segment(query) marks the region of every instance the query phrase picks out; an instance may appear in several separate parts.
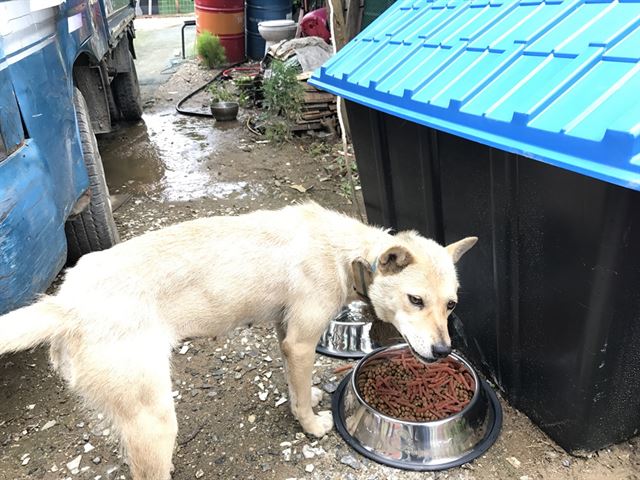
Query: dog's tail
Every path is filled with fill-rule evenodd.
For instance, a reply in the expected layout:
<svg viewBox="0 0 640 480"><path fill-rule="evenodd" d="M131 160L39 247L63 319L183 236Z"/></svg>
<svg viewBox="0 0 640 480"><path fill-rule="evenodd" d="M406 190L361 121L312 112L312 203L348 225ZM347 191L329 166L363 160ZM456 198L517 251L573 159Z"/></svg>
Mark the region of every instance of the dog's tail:
<svg viewBox="0 0 640 480"><path fill-rule="evenodd" d="M65 320L64 311L52 301L51 297L44 296L37 302L29 306L23 307L8 313L0 317L0 355L7 353L28 349L49 341L67 330L68 324Z"/></svg>

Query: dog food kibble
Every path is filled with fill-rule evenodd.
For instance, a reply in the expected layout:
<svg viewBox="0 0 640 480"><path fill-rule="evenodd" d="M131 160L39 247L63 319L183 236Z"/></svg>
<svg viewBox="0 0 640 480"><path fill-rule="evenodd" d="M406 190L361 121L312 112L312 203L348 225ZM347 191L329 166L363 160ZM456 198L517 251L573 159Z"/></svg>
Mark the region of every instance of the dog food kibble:
<svg viewBox="0 0 640 480"><path fill-rule="evenodd" d="M357 385L360 393L368 404L383 414L402 420L423 422L439 420L453 415L461 411L470 401L475 390L475 383L471 374L463 364L450 358L444 359L430 364L426 364L418 360L409 352L404 352L398 357L373 360L359 375Z"/></svg>

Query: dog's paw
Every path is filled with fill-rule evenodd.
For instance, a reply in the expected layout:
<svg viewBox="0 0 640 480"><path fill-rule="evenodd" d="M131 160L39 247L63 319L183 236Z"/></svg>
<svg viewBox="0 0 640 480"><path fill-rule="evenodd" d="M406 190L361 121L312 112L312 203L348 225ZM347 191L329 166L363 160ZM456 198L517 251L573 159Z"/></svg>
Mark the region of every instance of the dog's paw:
<svg viewBox="0 0 640 480"><path fill-rule="evenodd" d="M311 390L311 406L314 407L318 406L323 397L323 391L320 389L312 385Z"/></svg>
<svg viewBox="0 0 640 480"><path fill-rule="evenodd" d="M309 424L309 428L305 428L306 432L315 436L319 438L322 437L330 431L333 427L333 420L331 411L320 411L314 418L313 423Z"/></svg>

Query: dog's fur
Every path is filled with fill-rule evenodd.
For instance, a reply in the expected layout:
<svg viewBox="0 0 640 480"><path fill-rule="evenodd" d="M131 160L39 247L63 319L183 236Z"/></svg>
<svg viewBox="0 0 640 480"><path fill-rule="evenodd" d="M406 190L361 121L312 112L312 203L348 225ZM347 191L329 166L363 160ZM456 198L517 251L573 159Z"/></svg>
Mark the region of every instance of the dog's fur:
<svg viewBox="0 0 640 480"><path fill-rule="evenodd" d="M68 273L57 294L0 317L0 355L49 342L52 363L72 388L92 406L108 415L121 438L134 480L169 480L177 427L170 377L170 358L172 347L185 338L220 335L232 328L254 322L274 320L285 364L292 412L306 432L321 437L333 427L330 411L314 413L312 409L319 401L322 393L310 386L316 344L330 320L353 295L352 262L363 259L374 267L369 295L376 312L382 321L392 322L419 355L430 360L436 356L434 344L446 349L451 345L447 331L448 302L455 301L458 284L454 262L477 241L472 237L444 247L413 232L403 232L394 236L312 203L273 211L259 211L242 216L202 218L148 233L105 250L84 256ZM422 298L423 306L412 304L407 295Z"/></svg>

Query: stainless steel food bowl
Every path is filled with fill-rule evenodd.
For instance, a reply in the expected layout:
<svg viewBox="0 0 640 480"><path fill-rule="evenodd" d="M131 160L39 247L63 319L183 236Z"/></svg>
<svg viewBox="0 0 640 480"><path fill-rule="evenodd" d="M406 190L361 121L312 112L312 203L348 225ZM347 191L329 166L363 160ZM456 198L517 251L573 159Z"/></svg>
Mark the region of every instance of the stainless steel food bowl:
<svg viewBox="0 0 640 480"><path fill-rule="evenodd" d="M212 102L210 106L212 114L217 121L230 121L236 119L239 109L239 104L236 102Z"/></svg>
<svg viewBox="0 0 640 480"><path fill-rule="evenodd" d="M316 349L318 353L339 358L360 358L376 349L377 345L370 339L370 333L375 314L372 307L367 303L360 301L356 301L349 304L333 319L321 338Z"/></svg>
<svg viewBox="0 0 640 480"><path fill-rule="evenodd" d="M495 394L484 380L480 378L466 360L453 352L449 357L463 364L472 374L476 387L471 401L461 412L441 420L426 422L413 422L396 419L381 413L367 404L357 389L357 379L372 361L382 358L392 358L400 355L409 348L405 343L376 350L360 360L354 371L343 380L333 397L333 416L338 431L349 445L363 455L377 462L398 468L410 470L441 470L461 465L475 459L487 450L496 440L502 424L502 410Z"/></svg>

